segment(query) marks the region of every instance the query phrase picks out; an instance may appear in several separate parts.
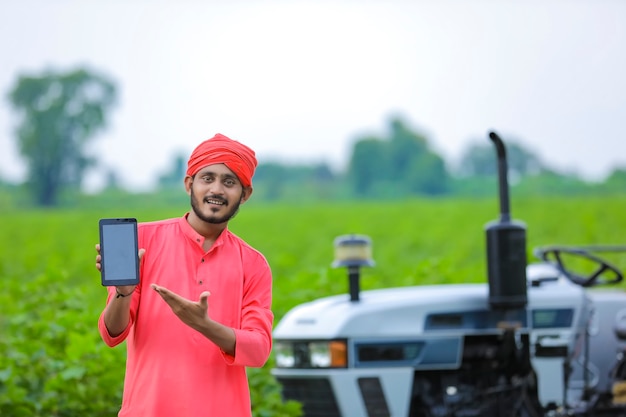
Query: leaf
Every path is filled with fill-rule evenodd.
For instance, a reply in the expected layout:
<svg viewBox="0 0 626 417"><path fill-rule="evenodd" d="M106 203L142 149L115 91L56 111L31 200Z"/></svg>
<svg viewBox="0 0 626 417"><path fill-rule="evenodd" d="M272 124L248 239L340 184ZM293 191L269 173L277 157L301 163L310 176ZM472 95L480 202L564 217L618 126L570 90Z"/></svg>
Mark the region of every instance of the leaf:
<svg viewBox="0 0 626 417"><path fill-rule="evenodd" d="M84 367L73 366L64 370L60 373L60 375L63 380L67 380L80 379L84 376L86 372L86 368Z"/></svg>

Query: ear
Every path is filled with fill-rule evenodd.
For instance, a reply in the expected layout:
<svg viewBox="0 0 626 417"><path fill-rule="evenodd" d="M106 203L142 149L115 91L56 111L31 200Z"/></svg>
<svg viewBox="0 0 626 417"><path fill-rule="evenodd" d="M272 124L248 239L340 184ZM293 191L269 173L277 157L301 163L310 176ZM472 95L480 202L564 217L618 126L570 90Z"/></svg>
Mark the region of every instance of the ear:
<svg viewBox="0 0 626 417"><path fill-rule="evenodd" d="M184 184L186 192L189 195L191 195L191 189L193 181L193 177L191 176L186 176L184 179Z"/></svg>
<svg viewBox="0 0 626 417"><path fill-rule="evenodd" d="M242 195L240 201L241 205L242 204L248 200L252 194L253 190L253 187L251 186L247 186L249 187L243 187Z"/></svg>

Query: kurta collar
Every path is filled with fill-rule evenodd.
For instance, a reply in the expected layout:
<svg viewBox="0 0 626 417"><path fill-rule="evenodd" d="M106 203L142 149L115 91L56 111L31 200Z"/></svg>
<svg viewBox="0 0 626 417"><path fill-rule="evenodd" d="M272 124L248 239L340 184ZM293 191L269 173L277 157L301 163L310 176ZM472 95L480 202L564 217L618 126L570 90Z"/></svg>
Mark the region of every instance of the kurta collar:
<svg viewBox="0 0 626 417"><path fill-rule="evenodd" d="M191 240L201 248L203 246L205 238L194 229L192 228L187 219L189 214L188 211L184 216L179 219L179 225L183 233ZM209 250L209 252L215 248L220 246L224 244L226 237L230 232L227 227L220 233L220 234L214 243Z"/></svg>

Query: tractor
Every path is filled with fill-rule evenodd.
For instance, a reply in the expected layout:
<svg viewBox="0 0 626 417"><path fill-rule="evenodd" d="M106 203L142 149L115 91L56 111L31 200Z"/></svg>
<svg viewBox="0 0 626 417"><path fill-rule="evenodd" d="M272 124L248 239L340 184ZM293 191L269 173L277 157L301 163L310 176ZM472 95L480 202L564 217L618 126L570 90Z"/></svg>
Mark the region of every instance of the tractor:
<svg viewBox="0 0 626 417"><path fill-rule="evenodd" d="M500 217L485 226L487 283L425 285L360 291L360 268L373 265L370 238L364 235L345 235L335 238L335 267L344 267L348 270L349 293L319 298L294 307L282 318L273 331L275 365L271 372L281 385L283 398L300 402L305 417L558 417L626 416L626 293L605 287L623 281L623 272L606 259L605 252L626 251L622 246L547 246L534 249L535 260L527 262L525 224L510 218L506 150L503 142L494 131L488 135L495 146L498 166ZM591 272L582 272L571 267L571 258L591 264Z"/></svg>

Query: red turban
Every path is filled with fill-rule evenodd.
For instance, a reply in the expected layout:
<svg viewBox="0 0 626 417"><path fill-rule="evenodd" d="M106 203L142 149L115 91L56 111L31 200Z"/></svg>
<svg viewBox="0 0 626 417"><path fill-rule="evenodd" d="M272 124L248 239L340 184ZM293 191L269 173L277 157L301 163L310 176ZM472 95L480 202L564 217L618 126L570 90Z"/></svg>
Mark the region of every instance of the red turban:
<svg viewBox="0 0 626 417"><path fill-rule="evenodd" d="M242 184L246 187L251 186L254 173L257 163L254 151L245 145L218 133L213 137L203 142L195 148L188 161L187 176L193 176L204 167L215 164L223 164L236 174Z"/></svg>

